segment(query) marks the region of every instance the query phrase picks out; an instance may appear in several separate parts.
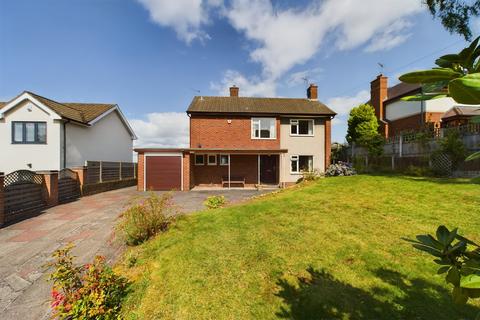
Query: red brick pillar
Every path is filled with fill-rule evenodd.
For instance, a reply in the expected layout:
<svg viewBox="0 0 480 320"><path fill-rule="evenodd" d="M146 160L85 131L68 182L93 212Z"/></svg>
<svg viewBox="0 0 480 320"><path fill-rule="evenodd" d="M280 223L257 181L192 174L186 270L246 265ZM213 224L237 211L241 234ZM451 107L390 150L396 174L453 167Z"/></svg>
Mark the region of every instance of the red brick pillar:
<svg viewBox="0 0 480 320"><path fill-rule="evenodd" d="M140 191L147 191L145 190L144 181L144 165L145 158L143 153L138 153L138 157L137 174L137 190Z"/></svg>
<svg viewBox="0 0 480 320"><path fill-rule="evenodd" d="M45 185L44 190L44 198L48 207L50 207L58 205L58 171L43 171L41 172L37 172L38 174L42 174L44 177L44 181Z"/></svg>
<svg viewBox="0 0 480 320"><path fill-rule="evenodd" d="M0 228L5 222L5 207L4 188L4 173L2 172L0 172Z"/></svg>
<svg viewBox="0 0 480 320"><path fill-rule="evenodd" d="M185 152L183 155L183 160L182 158L183 164L183 191L189 191L190 189L190 180L191 174L190 157L191 159L190 153Z"/></svg>
<svg viewBox="0 0 480 320"><path fill-rule="evenodd" d="M86 183L87 179L87 170L88 170L87 166L81 166L77 167L73 167L69 169L71 170L77 174L79 185L81 192L83 192L83 187Z"/></svg>
<svg viewBox="0 0 480 320"><path fill-rule="evenodd" d="M332 120L329 119L325 120L325 166L324 171L326 171L331 162L331 121Z"/></svg>

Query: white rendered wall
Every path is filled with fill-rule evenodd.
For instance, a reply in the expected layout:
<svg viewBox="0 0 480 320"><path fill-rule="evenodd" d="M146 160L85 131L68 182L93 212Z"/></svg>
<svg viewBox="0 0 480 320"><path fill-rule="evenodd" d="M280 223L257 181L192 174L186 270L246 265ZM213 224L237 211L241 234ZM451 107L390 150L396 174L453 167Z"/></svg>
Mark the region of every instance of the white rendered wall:
<svg viewBox="0 0 480 320"><path fill-rule="evenodd" d="M16 107L5 114L3 119L0 119L0 172L9 173L20 169L24 169L36 171L39 170L60 170L61 166L60 161L60 128L62 124L59 120L53 120L51 115L39 108L33 102L26 101L21 103ZM39 121L47 123L47 144L12 144L12 121Z"/></svg>
<svg viewBox="0 0 480 320"><path fill-rule="evenodd" d="M290 135L290 119L302 119L301 117L299 118L281 118L280 137L280 145L281 149L288 149L288 153L280 155L280 182L295 182L303 176L300 174L292 174L290 158L293 155L313 155L313 165L314 169L320 172L324 172L325 162L325 128L323 119L315 119L314 132L314 136L294 136Z"/></svg>
<svg viewBox="0 0 480 320"><path fill-rule="evenodd" d="M66 160L66 167L83 166L87 160L96 161L119 161L132 162L133 154L133 142L129 132L116 111L114 111L97 122L93 126L87 127L69 123L66 126L66 147L67 153Z"/></svg>
<svg viewBox="0 0 480 320"><path fill-rule="evenodd" d="M421 111L422 102L418 101L405 101L399 100L386 105L385 118L391 121L411 116L420 113Z"/></svg>

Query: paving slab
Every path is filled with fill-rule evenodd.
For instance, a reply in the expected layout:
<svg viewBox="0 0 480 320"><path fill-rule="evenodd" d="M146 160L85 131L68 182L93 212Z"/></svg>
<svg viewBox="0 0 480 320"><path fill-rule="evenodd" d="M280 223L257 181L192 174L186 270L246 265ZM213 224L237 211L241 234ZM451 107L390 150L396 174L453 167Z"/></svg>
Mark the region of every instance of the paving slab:
<svg viewBox="0 0 480 320"><path fill-rule="evenodd" d="M51 288L51 284L47 282L48 271L44 265L52 260L51 254L57 249L72 241L76 246L72 252L78 257L77 263L88 263L97 255L104 255L109 263L113 263L123 249L119 241L115 241L113 231L117 218L126 207L145 198L147 193L136 191L134 186L82 198L79 200L47 209L43 214L7 227L0 229L0 319L48 319L50 315L49 310L49 303ZM178 205L179 215L204 209L203 203L208 196L217 195L224 195L230 203L238 202L269 191L243 190L204 190L198 191L172 193L174 204Z"/></svg>

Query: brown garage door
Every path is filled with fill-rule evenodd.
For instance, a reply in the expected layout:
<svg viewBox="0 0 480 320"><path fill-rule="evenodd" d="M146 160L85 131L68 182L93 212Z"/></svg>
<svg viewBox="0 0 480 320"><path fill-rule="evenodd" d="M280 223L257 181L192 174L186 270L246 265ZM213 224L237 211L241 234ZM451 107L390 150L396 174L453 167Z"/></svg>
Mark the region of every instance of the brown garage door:
<svg viewBox="0 0 480 320"><path fill-rule="evenodd" d="M164 190L181 190L181 156L146 156L146 190L153 190L157 191Z"/></svg>

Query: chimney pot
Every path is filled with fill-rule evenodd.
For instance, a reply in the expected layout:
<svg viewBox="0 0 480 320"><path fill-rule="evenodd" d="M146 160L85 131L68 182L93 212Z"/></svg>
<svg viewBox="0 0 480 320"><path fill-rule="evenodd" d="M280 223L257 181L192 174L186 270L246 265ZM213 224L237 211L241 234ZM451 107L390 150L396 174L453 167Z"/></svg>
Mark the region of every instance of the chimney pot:
<svg viewBox="0 0 480 320"><path fill-rule="evenodd" d="M314 84L310 84L310 85L307 90L307 98L311 100L318 100L318 86Z"/></svg>
<svg viewBox="0 0 480 320"><path fill-rule="evenodd" d="M230 89L230 97L238 97L239 95L239 88L234 85L228 89Z"/></svg>

